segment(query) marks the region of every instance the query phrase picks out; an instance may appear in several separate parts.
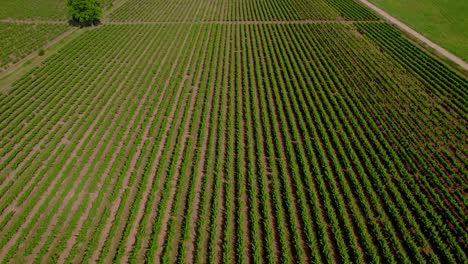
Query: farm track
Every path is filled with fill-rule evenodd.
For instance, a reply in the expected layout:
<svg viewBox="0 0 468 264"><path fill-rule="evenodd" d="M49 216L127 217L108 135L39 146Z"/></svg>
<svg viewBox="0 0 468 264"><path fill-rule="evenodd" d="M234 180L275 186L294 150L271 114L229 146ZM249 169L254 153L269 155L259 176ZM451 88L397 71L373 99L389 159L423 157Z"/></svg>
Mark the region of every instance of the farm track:
<svg viewBox="0 0 468 264"><path fill-rule="evenodd" d="M269 21L263 20L255 20L227 21L169 21L151 22L139 21L131 22L109 21L105 22L105 24L114 25L264 25L273 25L296 24L308 24L337 23L350 24L358 22L361 23L371 23L380 22L377 20L358 20L326 19L321 20L273 20Z"/></svg>
<svg viewBox="0 0 468 264"><path fill-rule="evenodd" d="M136 263L331 263L352 262L371 263L385 261L397 263L459 263L466 259L466 165L466 104L468 81L405 38L401 33L352 0L316 0L313 5L306 1L202 1L195 10L192 3L181 0L164 3L158 0L127 0L119 3L102 26L84 31L0 95L0 263L37 263L117 262ZM140 18L131 9L141 9ZM200 21L188 22L193 16Z"/></svg>
<svg viewBox="0 0 468 264"><path fill-rule="evenodd" d="M37 24L68 24L68 21L66 20L34 20L16 19L0 19L0 23L9 23L28 24L34 25Z"/></svg>
<svg viewBox="0 0 468 264"><path fill-rule="evenodd" d="M379 22L379 20L354 20L332 19L307 19L305 20L250 20L228 21L193 21L189 20L183 21L111 21L103 20L101 25L213 25L217 24L222 25L247 25L270 24L303 24L326 23L340 23L349 24L359 22L365 23L366 22ZM67 21L47 20L20 20L4 19L0 19L0 23L2 22L24 24L67 24Z"/></svg>

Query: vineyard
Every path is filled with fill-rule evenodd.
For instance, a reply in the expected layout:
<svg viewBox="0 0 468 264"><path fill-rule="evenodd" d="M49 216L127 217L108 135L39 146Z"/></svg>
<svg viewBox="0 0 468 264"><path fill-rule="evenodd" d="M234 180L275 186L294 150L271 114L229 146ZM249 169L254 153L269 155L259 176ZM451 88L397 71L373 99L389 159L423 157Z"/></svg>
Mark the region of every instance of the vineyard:
<svg viewBox="0 0 468 264"><path fill-rule="evenodd" d="M149 22L154 21L160 22L165 21L274 21L313 19L316 20L334 20L338 18L352 20L378 20L378 17L368 10L363 7L353 0L317 0L313 1L305 0L283 0L277 1L273 0L257 1L235 0L205 0L201 1L177 0L168 2L161 0L128 0L108 17L113 21Z"/></svg>
<svg viewBox="0 0 468 264"><path fill-rule="evenodd" d="M107 24L85 31L4 91L0 90L0 263L145 263L376 263L463 263L467 261L468 235L466 231L468 174L467 114L468 80L410 41L399 31L353 0L207 1L195 5L188 1L128 0L109 15Z"/></svg>
<svg viewBox="0 0 468 264"><path fill-rule="evenodd" d="M66 19L66 1L56 0L36 0L32 1L24 0L3 0L0 6L0 18L30 19Z"/></svg>
<svg viewBox="0 0 468 264"><path fill-rule="evenodd" d="M0 41L0 71L11 63L17 62L22 58L34 51L45 45L49 40L54 38L67 29L67 25L63 24L40 24L36 25L30 24L23 24L0 22Z"/></svg>
<svg viewBox="0 0 468 264"><path fill-rule="evenodd" d="M36 0L32 1L28 0L3 0L0 4L0 19L24 19L30 21L48 21L52 20L63 21L67 21L67 11L66 0ZM101 0L102 5L105 9L111 7L113 1L121 1L119 0Z"/></svg>

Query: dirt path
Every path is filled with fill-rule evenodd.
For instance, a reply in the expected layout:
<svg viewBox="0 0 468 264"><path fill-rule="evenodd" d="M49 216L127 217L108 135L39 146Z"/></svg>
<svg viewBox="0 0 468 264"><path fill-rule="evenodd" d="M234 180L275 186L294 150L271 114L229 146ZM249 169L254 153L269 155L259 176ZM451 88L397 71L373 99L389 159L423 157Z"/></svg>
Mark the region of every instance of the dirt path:
<svg viewBox="0 0 468 264"><path fill-rule="evenodd" d="M468 63L463 60L442 47L436 44L416 31L400 21L389 14L383 10L366 0L359 0L364 4L376 12L386 20L392 24L396 26L402 30L408 33L420 41L432 48L439 53L448 59L452 61L463 68L464 70L468 70Z"/></svg>
<svg viewBox="0 0 468 264"><path fill-rule="evenodd" d="M315 20L247 20L225 21L192 21L188 20L174 21L107 21L103 24L116 25L270 25L293 24L310 24L333 23L337 23L350 24L358 22L363 23L367 22L372 23L379 22L375 20L354 20L319 19Z"/></svg>
<svg viewBox="0 0 468 264"><path fill-rule="evenodd" d="M22 20L18 19L12 19L8 18L6 19L0 19L0 22L7 23L29 24L68 24L68 21L66 20L32 20L26 19Z"/></svg>

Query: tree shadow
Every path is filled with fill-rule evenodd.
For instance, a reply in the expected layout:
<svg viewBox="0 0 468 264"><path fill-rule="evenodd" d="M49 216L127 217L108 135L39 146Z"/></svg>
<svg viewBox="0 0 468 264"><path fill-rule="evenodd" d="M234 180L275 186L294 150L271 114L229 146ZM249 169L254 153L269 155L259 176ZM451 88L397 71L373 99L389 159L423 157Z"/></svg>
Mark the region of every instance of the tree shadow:
<svg viewBox="0 0 468 264"><path fill-rule="evenodd" d="M82 27L87 27L98 26L102 24L103 23L99 20L89 21L81 22L74 20L69 20L68 23L70 26L84 28Z"/></svg>

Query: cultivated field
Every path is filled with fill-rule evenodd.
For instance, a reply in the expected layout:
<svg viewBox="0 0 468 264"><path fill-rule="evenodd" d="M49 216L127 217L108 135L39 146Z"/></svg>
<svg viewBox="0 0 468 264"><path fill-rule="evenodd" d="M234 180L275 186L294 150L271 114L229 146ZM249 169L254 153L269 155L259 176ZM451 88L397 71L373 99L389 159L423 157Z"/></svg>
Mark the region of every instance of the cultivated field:
<svg viewBox="0 0 468 264"><path fill-rule="evenodd" d="M17 62L22 58L34 51L36 51L47 43L47 41L56 37L68 28L66 24L20 24L16 23L0 22L0 35L2 36L0 39L0 72L10 64Z"/></svg>
<svg viewBox="0 0 468 264"><path fill-rule="evenodd" d="M226 0L206 0L200 1L178 0L168 2L161 0L128 0L114 12L109 16L112 21L141 21L146 22L155 21L159 22L166 21L256 21L301 20L307 19L324 20L346 19L357 20L378 20L377 16L353 0L320 0L312 1L304 0L256 1L236 0L232 1Z"/></svg>
<svg viewBox="0 0 468 264"><path fill-rule="evenodd" d="M188 1L176 1L159 8L160 2L128 0L107 18L107 24L84 32L8 88L0 91L0 262L5 263L159 262L236 263L365 263L380 262L403 263L464 263L467 259L467 179L468 171L467 116L468 80L413 44L398 31L352 0L322 0L315 5L307 1L203 1L201 5L190 5Z"/></svg>
<svg viewBox="0 0 468 264"><path fill-rule="evenodd" d="M0 19L12 19L39 20L41 21L54 19L55 20L68 20L66 1L67 0L2 0L0 4ZM101 0L104 8L110 7L112 2L115 1L117 2L122 0Z"/></svg>

